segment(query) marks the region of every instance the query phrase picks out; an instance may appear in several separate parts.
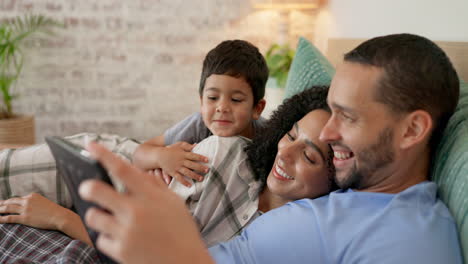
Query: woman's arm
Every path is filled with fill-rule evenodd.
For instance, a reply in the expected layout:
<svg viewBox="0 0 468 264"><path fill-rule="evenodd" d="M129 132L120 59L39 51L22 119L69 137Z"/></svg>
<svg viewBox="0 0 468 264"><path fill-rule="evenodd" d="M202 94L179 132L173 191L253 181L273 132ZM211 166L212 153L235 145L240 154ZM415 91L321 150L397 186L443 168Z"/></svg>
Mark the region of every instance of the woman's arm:
<svg viewBox="0 0 468 264"><path fill-rule="evenodd" d="M21 224L41 229L58 230L75 239L81 240L91 246L93 245L81 219L76 213L51 201L39 194L34 193L29 195L21 197L17 197L2 201L0 201L0 214L8 214L6 215L0 216L0 223L12 223Z"/></svg>

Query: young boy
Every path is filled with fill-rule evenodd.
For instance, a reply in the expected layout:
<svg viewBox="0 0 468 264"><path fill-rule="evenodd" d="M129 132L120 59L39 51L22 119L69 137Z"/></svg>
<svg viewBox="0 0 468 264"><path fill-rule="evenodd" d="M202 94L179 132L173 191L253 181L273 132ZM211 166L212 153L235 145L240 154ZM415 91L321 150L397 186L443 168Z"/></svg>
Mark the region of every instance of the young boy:
<svg viewBox="0 0 468 264"><path fill-rule="evenodd" d="M190 152L195 144L212 135L227 137L239 135L249 138L253 137L256 131L262 127L263 120L260 116L266 104L264 99L265 87L268 76L268 68L262 55L256 47L244 40L229 40L222 42L208 53L204 60L199 89L201 105L201 111L193 114L167 130L164 134L153 138L140 145L136 150L133 157L133 163L140 168L147 170L162 169L165 177L170 176L187 186L192 185L183 176L200 181L204 178L200 175L206 173L209 168L197 162L207 162L206 157Z"/></svg>

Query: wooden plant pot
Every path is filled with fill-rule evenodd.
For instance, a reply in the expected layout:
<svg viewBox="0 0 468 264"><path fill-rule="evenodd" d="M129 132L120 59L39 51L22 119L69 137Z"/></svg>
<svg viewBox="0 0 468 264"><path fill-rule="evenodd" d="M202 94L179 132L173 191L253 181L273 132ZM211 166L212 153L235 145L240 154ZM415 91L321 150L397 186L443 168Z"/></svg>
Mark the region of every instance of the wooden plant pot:
<svg viewBox="0 0 468 264"><path fill-rule="evenodd" d="M6 145L17 146L34 144L35 139L34 116L21 115L10 119L0 119L0 145Z"/></svg>

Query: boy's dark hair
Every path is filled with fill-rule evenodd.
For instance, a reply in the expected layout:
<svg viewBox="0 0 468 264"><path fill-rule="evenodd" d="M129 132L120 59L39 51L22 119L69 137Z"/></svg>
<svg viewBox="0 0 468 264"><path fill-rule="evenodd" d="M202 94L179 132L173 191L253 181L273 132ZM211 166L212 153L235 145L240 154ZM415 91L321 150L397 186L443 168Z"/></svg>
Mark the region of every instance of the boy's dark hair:
<svg viewBox="0 0 468 264"><path fill-rule="evenodd" d="M215 48L208 52L204 60L200 83L199 93L202 97L206 79L212 74L227 75L237 78L244 78L245 80L251 87L254 99L254 106L264 97L265 91L265 87L269 74L267 65L265 59L259 51L257 47L246 41L242 40L226 40L217 45Z"/></svg>
<svg viewBox="0 0 468 264"><path fill-rule="evenodd" d="M395 34L376 38L366 41L344 56L345 61L374 66L383 69L384 73L379 81L375 96L376 100L387 105L396 113L406 113L421 109L426 111L431 115L434 125L429 147L433 153L438 143L449 119L455 110L459 96L459 81L456 71L444 51L433 42L426 38L410 34Z"/></svg>
<svg viewBox="0 0 468 264"><path fill-rule="evenodd" d="M321 109L330 112L326 100L329 86L315 86L293 96L285 101L274 111L262 130L254 136L253 140L249 143L245 149L247 154L249 163L255 175L256 180L260 181L264 187L267 178L271 170L278 151L278 142L293 126L297 122L310 112L314 110ZM334 176L333 153L330 147L327 157L327 165L330 170L329 176L330 182L330 191L337 188L333 180Z"/></svg>

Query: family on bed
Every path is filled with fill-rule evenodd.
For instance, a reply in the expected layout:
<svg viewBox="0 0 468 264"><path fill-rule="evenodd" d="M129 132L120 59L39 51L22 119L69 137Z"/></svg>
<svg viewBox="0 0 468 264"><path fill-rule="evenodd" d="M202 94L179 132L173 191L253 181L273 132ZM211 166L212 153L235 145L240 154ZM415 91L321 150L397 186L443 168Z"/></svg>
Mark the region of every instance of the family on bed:
<svg viewBox="0 0 468 264"><path fill-rule="evenodd" d="M80 193L83 198L98 204L108 211L92 208L86 214L86 225L100 232L96 247L119 262L128 263L454 263L463 263L455 223L446 207L436 195L437 185L429 180L430 161L441 135L458 102L459 84L457 74L445 53L429 39L409 34L396 34L370 39L344 55L344 61L337 70L330 87L314 86L284 101L267 121L260 116L265 106L264 94L268 71L265 61L255 46L242 40L224 41L209 52L204 60L199 90L202 110L190 116L158 136L140 145L125 140L104 146L91 142L85 146L127 191L119 192L108 185L95 180L82 183ZM26 161L23 165L30 168L51 162L50 155L34 159L34 152L47 151L47 146L42 145L16 150L3 150L0 155L4 178L0 189L5 200L0 202L0 224L0 234L9 234L18 227L38 231L45 236L68 237L67 243L82 243L73 253L74 260L84 263L99 262L83 223L77 215L52 194L59 192L55 182L33 191L43 194L22 193L20 197L11 197L15 182L6 182L15 166L8 163L16 158ZM38 256L37 249L25 246L14 253L8 248L14 235L0 241L0 259L10 263L19 257L32 261ZM66 245L54 245L48 241L48 252L41 252L43 260L66 249ZM119 150L124 141L132 163L126 162L107 149ZM39 235L25 239L30 244L45 243ZM72 137L76 143L84 145L87 134ZM22 169L26 177L35 177L35 169ZM55 177L54 168L46 172ZM106 141L104 135L95 141Z"/></svg>

